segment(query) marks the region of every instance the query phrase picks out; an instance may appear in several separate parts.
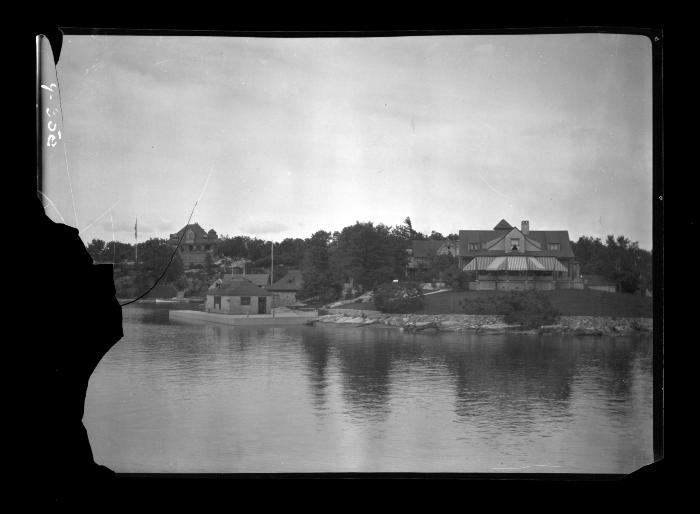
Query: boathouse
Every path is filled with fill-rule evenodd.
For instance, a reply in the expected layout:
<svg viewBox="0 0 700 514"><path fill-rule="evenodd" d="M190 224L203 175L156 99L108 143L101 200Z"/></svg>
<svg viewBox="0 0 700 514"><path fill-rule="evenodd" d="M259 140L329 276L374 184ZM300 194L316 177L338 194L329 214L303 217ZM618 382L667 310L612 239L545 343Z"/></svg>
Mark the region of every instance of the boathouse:
<svg viewBox="0 0 700 514"><path fill-rule="evenodd" d="M220 242L216 231L212 229L207 232L197 223L186 226L176 233L170 235L169 243L173 246L176 246L182 237L179 249L179 254L185 269L191 268L197 266L203 267L206 263L207 255L211 256L213 262L217 253L216 250Z"/></svg>
<svg viewBox="0 0 700 514"><path fill-rule="evenodd" d="M583 289L583 283L580 278L579 264L575 261L567 230L530 230L529 221L522 221L520 228L511 226L507 221L502 220L491 230L460 230L458 260L460 269L470 273L469 289L482 290L526 290Z"/></svg>
<svg viewBox="0 0 700 514"><path fill-rule="evenodd" d="M217 279L207 291L205 306L206 312L231 314L270 314L272 307L272 293L247 280L243 275L229 275L222 279Z"/></svg>
<svg viewBox="0 0 700 514"><path fill-rule="evenodd" d="M302 289L303 283L301 271L297 270L289 270L285 276L268 287L267 288L273 295L274 300L273 301L275 307L278 307L295 304L297 301L297 293Z"/></svg>

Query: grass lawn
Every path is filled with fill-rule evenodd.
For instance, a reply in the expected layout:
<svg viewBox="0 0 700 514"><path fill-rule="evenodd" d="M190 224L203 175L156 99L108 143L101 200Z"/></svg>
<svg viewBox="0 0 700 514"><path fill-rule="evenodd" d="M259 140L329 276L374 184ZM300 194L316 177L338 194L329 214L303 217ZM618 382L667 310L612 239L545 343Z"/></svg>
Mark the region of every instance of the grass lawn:
<svg viewBox="0 0 700 514"><path fill-rule="evenodd" d="M610 293L592 290L556 290L543 292L561 315L586 316L641 317L652 317L652 299L625 293ZM461 299L474 300L484 300L509 293L498 291L466 291L464 292L447 292L424 296L424 307L419 313L426 314L469 313L460 307Z"/></svg>

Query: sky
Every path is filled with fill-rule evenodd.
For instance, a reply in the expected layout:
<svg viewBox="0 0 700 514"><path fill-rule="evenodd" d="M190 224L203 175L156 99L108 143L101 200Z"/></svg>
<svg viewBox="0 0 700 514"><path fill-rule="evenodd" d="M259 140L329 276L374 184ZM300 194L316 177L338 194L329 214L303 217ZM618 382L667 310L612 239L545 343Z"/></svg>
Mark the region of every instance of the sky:
<svg viewBox="0 0 700 514"><path fill-rule="evenodd" d="M395 226L410 216L415 230L448 234L467 229L491 229L502 217L515 226L528 219L532 230L568 230L570 237L624 235L649 250L652 246L652 82L651 43L643 36L607 34L495 35L362 38L281 38L154 36L65 36L58 69L66 159L46 171L44 192L54 203L46 212L54 219L77 227L85 243L94 238L134 242L134 222L138 218L139 242L151 237L166 237L184 226L196 201L193 221L224 236L246 235L278 241L291 236L305 238L319 230L335 231L361 220Z"/></svg>

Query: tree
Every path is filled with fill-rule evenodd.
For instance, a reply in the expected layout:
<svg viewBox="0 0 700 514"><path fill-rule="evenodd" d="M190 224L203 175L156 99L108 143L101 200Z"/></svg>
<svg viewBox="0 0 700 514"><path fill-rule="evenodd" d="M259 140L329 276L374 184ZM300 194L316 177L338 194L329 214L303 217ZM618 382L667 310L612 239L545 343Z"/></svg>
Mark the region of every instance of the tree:
<svg viewBox="0 0 700 514"><path fill-rule="evenodd" d="M329 242L331 237L330 233L323 231L318 231L305 241L306 247L301 268L303 284L302 288L298 295L300 299L316 299L322 302L327 302L336 300L342 288L333 279L330 266Z"/></svg>
<svg viewBox="0 0 700 514"><path fill-rule="evenodd" d="M628 238L621 236L608 235L604 243L598 238L581 236L578 241L572 244L575 255L581 266L581 274L599 274L617 283L623 292L635 292L646 289L651 290L652 268L652 253L645 250L640 249L637 242L631 242Z"/></svg>
<svg viewBox="0 0 700 514"><path fill-rule="evenodd" d="M139 261L136 267L136 274L134 282L140 294L155 283L165 269L166 270L161 283L166 284L177 281L177 279L183 275L184 269L180 256L176 253L170 265L168 265L174 249L165 239L153 238L139 244Z"/></svg>
<svg viewBox="0 0 700 514"><path fill-rule="evenodd" d="M403 276L407 258L405 250L405 240L401 237L394 234L387 226L380 224L375 227L371 222L361 223L357 221L355 225L345 227L340 234L337 241L337 248L334 253L334 267L339 275L340 280L344 281L351 280L363 290L374 288L380 284Z"/></svg>
<svg viewBox="0 0 700 514"><path fill-rule="evenodd" d="M99 262L102 260L106 245L104 240L99 239L94 239L87 245L87 250L94 262Z"/></svg>

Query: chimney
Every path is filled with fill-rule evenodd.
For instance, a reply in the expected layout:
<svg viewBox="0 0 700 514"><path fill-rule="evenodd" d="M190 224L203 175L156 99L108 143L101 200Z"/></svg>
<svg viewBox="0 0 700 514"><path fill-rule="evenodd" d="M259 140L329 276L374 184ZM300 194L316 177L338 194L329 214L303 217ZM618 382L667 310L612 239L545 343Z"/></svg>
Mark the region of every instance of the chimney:
<svg viewBox="0 0 700 514"><path fill-rule="evenodd" d="M528 235L529 233L529 221L527 220L523 220L521 223L521 231L524 235Z"/></svg>

